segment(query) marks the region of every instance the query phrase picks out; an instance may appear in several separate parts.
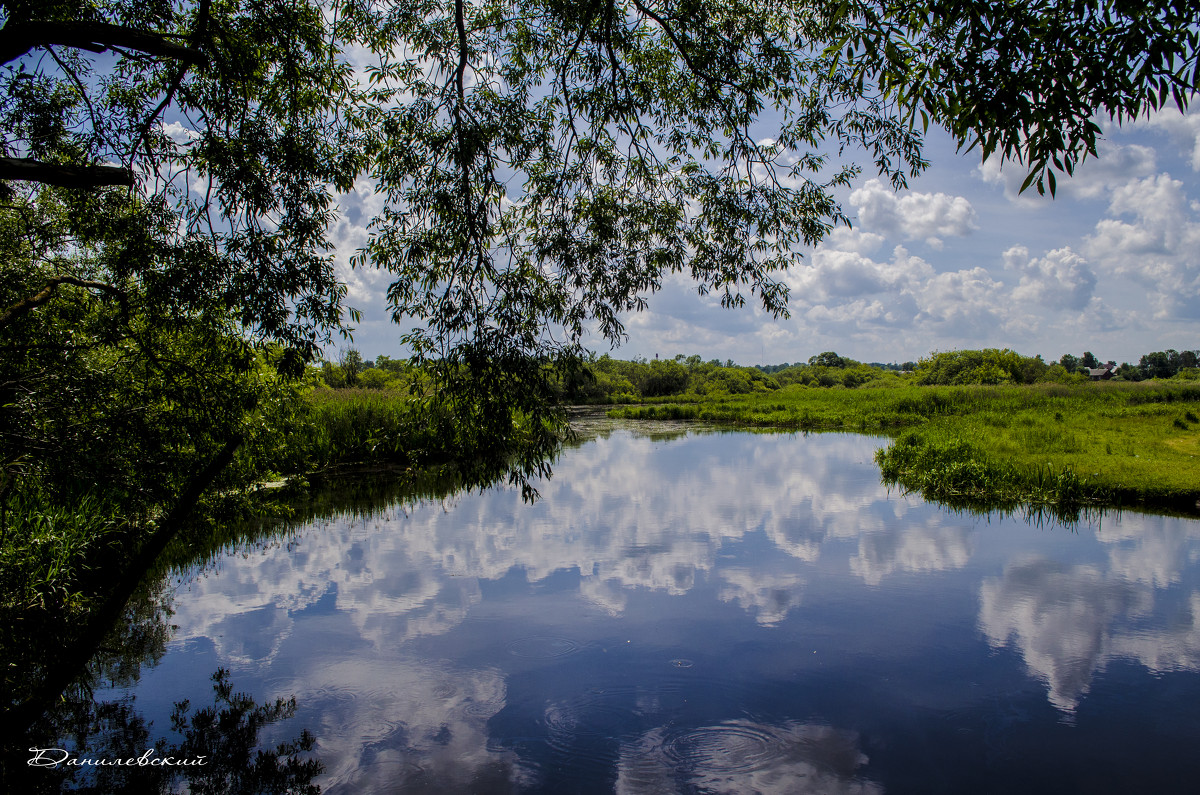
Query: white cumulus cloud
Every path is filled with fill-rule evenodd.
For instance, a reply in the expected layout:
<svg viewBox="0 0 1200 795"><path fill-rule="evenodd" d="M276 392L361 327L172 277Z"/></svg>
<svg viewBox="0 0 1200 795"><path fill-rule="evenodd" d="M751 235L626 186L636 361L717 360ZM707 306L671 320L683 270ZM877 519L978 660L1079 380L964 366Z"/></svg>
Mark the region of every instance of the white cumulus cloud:
<svg viewBox="0 0 1200 795"><path fill-rule="evenodd" d="M794 270L788 274L788 283L797 297L810 303L827 303L832 299L853 299L860 296L884 292L899 293L934 276L933 267L921 258L909 255L905 248L897 246L890 260L879 262L857 251L820 248L810 258L811 264Z"/></svg>
<svg viewBox="0 0 1200 795"><path fill-rule="evenodd" d="M1182 113L1174 106L1164 108L1151 115L1148 120L1139 122L1134 126L1142 126L1165 132L1180 146L1187 157L1193 170L1200 171L1200 115Z"/></svg>
<svg viewBox="0 0 1200 795"><path fill-rule="evenodd" d="M1005 267L1020 274L1020 282L1011 295L1018 302L1033 302L1047 306L1080 310L1087 306L1093 295L1097 280L1086 259L1067 247L1051 250L1040 258L1032 258L1026 246L1018 245L1007 249L1003 255Z"/></svg>
<svg viewBox="0 0 1200 795"><path fill-rule="evenodd" d="M898 195L878 179L871 179L850 194L850 202L857 208L859 219L864 227L887 234L899 234L908 239L921 239L936 248L941 247L941 238L948 236L965 236L978 227L977 214L967 198L941 193L908 192Z"/></svg>
<svg viewBox="0 0 1200 795"><path fill-rule="evenodd" d="M1159 317L1200 318L1200 209L1188 200L1181 182L1164 173L1156 176L1132 181L1115 190L1109 205L1109 215L1132 217L1132 222L1115 216L1099 221L1084 245L1088 256L1110 272L1129 277L1144 286L1157 304Z"/></svg>
<svg viewBox="0 0 1200 795"><path fill-rule="evenodd" d="M931 327L943 336L967 340L993 340L1006 337L1011 323L1011 305L1003 284L992 278L988 271L980 267L938 274L915 291L921 310L916 320Z"/></svg>

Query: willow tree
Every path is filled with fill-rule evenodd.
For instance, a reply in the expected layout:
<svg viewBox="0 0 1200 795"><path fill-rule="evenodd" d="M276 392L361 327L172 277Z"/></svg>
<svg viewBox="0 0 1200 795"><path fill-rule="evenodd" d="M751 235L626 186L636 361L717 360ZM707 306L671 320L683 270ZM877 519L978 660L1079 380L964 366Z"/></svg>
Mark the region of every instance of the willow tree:
<svg viewBox="0 0 1200 795"><path fill-rule="evenodd" d="M386 200L355 266L386 269L394 278L387 295L410 351L443 374L445 402L476 450L505 433L515 415L542 423L550 407L546 372L578 362L586 334L597 333L615 346L624 338L624 314L640 310L669 274L682 273L730 307L754 299L775 316L786 312L787 289L778 276L836 224L847 222L833 194L851 182L859 167L830 156L840 149L862 149L898 187L923 167L918 133L895 114L886 97L831 60L823 45L831 21L821 7L795 2L455 2L419 2L373 6L374 26L402 43L402 57L382 57L368 72L375 99L367 111L375 188ZM520 459L520 467L537 470L537 456Z"/></svg>
<svg viewBox="0 0 1200 795"><path fill-rule="evenodd" d="M63 688L115 618L149 562L190 515L200 498L244 487L261 467L270 430L286 413L288 392L263 358L270 344L275 366L295 372L341 326L343 293L328 255L327 228L335 209L332 191L347 188L364 166L363 149L341 109L358 107L349 67L337 57L333 25L315 3L36 0L4 3L0 43L0 445L0 654L7 730L19 730Z"/></svg>

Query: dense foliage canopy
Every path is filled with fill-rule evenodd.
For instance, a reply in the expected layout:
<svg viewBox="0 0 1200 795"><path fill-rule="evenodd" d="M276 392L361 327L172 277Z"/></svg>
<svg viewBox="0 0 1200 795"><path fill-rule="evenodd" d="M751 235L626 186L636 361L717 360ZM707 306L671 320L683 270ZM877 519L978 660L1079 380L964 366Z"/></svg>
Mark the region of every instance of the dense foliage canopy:
<svg viewBox="0 0 1200 795"><path fill-rule="evenodd" d="M891 0L849 0L835 14L845 55L861 78L882 88L896 103L903 117L943 125L964 147L1022 162L1029 168L1024 187L1035 183L1039 192L1056 190L1055 170L1070 174L1079 161L1094 155L1104 118L1120 123L1172 103L1184 110L1200 84L1200 3L1190 0L1032 0L1028 2L996 2L992 0L925 0L916 4Z"/></svg>

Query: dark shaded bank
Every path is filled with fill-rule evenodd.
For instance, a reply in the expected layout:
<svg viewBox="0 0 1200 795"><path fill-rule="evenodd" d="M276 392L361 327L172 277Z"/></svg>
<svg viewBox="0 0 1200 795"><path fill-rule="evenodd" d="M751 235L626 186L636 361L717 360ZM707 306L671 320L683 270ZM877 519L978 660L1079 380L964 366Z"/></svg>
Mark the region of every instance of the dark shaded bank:
<svg viewBox="0 0 1200 795"><path fill-rule="evenodd" d="M65 618L57 625L7 627L0 662L8 673L7 708L0 722L0 791L29 793L76 792L173 792L186 785L191 791L319 793L313 780L323 768L311 755L313 737L301 726L291 739L268 748L259 743L260 732L295 715L294 698L261 704L239 691L228 670L213 673L213 702L207 706L178 703L170 726L151 726L132 701L95 698L95 693L106 687L132 685L164 655L171 633L173 574L205 567L229 548L277 543L293 529L320 517L340 514L367 515L385 506L403 506L421 500L441 498L458 490L459 477L447 468L416 472L379 466L313 478L313 483L276 492L260 518L240 521L193 521L179 528L153 558L136 555L123 572L123 582L135 584L113 613L101 608L90 613L88 626L82 632ZM147 759L204 759L204 765L104 765L87 762L52 764L55 760L126 760L147 755ZM28 749L45 749L36 764L28 763L39 754Z"/></svg>

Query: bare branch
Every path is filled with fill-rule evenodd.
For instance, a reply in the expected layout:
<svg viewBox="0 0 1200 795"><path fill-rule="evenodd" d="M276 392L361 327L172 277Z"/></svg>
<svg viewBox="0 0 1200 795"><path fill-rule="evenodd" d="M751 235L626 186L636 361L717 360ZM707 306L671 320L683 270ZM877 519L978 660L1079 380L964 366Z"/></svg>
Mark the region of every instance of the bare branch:
<svg viewBox="0 0 1200 795"><path fill-rule="evenodd" d="M103 52L110 47L122 47L158 56L176 59L189 64L206 63L206 56L196 49L175 43L162 34L130 28L110 23L67 21L29 21L6 25L0 32L0 64L11 62L33 49L50 45L60 45L84 49L94 52Z"/></svg>
<svg viewBox="0 0 1200 795"><path fill-rule="evenodd" d="M69 188L91 189L106 186L116 186L131 187L134 183L133 173L130 169L114 166L73 166L39 161L28 158L16 158L0 157L0 180L12 180L29 181Z"/></svg>

